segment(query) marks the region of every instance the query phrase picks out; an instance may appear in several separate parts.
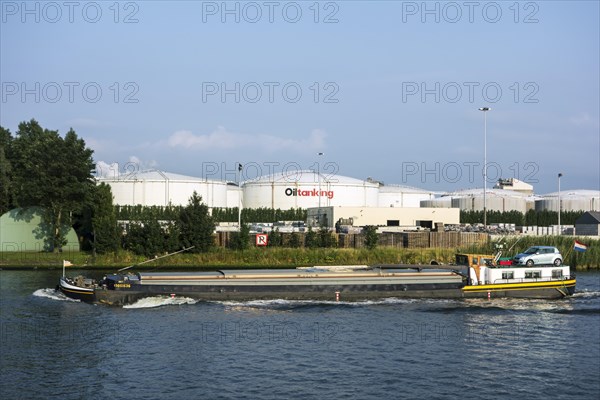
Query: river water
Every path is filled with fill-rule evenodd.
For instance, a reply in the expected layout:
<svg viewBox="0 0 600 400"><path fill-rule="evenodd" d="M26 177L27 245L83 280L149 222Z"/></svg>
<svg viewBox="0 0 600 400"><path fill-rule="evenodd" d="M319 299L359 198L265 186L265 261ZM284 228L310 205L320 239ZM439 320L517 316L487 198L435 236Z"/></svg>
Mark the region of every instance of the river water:
<svg viewBox="0 0 600 400"><path fill-rule="evenodd" d="M153 298L125 307L90 305L67 299L53 291L60 272L58 271L0 271L0 398L5 399L289 399L385 399L389 398L464 399L597 399L600 393L600 273L579 273L576 296L562 300L404 300L392 299L353 303L293 301L197 302L190 299Z"/></svg>

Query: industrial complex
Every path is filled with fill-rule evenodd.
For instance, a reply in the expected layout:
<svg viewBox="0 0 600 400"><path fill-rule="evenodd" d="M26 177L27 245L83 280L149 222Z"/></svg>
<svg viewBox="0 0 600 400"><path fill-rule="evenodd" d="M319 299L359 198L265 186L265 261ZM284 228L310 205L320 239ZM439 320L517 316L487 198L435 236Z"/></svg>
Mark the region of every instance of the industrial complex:
<svg viewBox="0 0 600 400"><path fill-rule="evenodd" d="M460 210L484 210L484 189L472 189L446 193L440 193L403 185L388 185L369 178L364 180L338 175L319 173L309 170L299 170L277 173L238 183L186 176L154 170L148 170L128 174L99 178L97 182L103 182L111 186L115 204L152 206L185 205L194 191L200 195L209 208L268 208L285 210L295 208L308 209L308 225L324 225L332 227L341 221L354 226L363 226L367 225L434 228L440 226L459 223ZM530 210L542 211L546 210L557 211L559 194L535 195L532 186L516 179L502 179L492 188L486 190L486 208L490 211L518 211L524 213ZM560 193L561 211L600 211L600 192L589 190L571 190Z"/></svg>

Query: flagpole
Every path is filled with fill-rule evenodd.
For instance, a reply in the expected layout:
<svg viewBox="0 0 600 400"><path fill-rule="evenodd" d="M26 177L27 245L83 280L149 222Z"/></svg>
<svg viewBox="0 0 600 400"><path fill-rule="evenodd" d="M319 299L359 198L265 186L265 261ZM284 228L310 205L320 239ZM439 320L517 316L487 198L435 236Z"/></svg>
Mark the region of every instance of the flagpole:
<svg viewBox="0 0 600 400"><path fill-rule="evenodd" d="M568 253L567 252L566 256L562 257L565 259L562 261L566 260L573 250L574 246L570 246Z"/></svg>
<svg viewBox="0 0 600 400"><path fill-rule="evenodd" d="M560 200L561 192L561 187L560 182L563 175L562 173L558 173L558 233L559 237L562 233L561 226L561 198Z"/></svg>
<svg viewBox="0 0 600 400"><path fill-rule="evenodd" d="M71 261L63 260L63 279L67 274L65 272L65 267L69 267L74 264Z"/></svg>

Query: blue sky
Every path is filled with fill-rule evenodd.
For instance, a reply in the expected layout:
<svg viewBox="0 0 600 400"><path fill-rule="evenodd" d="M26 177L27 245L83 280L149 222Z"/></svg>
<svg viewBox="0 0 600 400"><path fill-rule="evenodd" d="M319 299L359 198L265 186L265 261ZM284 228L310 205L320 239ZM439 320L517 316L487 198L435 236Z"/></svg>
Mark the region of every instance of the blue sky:
<svg viewBox="0 0 600 400"><path fill-rule="evenodd" d="M121 171L149 168L212 179L235 180L235 163L244 163L244 178L296 168L319 170L363 179L370 177L392 184L403 184L439 191L483 187L484 116L478 107L492 107L487 114L487 151L489 187L495 179L515 177L532 184L539 195L557 190L557 173L562 172L561 189L600 189L600 62L599 1L477 2L346 1L330 2L192 2L42 2L0 1L0 80L2 84L0 124L14 132L19 122L35 118L45 127L65 132L72 126L94 151L94 158L106 173L108 164L115 163Z"/></svg>

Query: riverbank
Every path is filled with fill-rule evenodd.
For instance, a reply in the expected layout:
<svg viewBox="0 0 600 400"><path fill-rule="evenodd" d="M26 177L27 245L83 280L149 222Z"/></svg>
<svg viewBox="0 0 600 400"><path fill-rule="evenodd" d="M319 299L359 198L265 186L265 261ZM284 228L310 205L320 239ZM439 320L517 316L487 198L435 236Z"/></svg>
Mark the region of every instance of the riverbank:
<svg viewBox="0 0 600 400"><path fill-rule="evenodd" d="M280 248L253 248L243 251L235 251L224 249L214 249L208 252L198 254L186 253L178 254L136 267L136 269L153 269L158 266L168 268L189 268L200 269L217 267L222 268L239 268L266 267L279 268L321 265L347 265L389 263L429 263L433 260L445 263L452 263L456 251L452 249L419 249L401 250L384 248L371 251L364 249L302 249ZM1 253L0 258L0 268L5 269L62 268L62 260L68 260L74 267L92 269L119 268L137 264L147 260L130 252L123 251L116 254L99 255L94 258L91 254L83 252L59 253Z"/></svg>
<svg viewBox="0 0 600 400"><path fill-rule="evenodd" d="M253 248L242 251L235 251L219 248L201 254L182 253L138 266L136 270L145 270L158 268L200 269L229 268L289 268L322 265L362 265L385 264L429 264L433 261L444 264L454 263L455 254L463 252L492 254L492 250L485 248L442 248L406 249L387 248L383 247L374 250L360 249L338 249L332 248L322 249L262 248ZM85 252L49 253L41 252L37 253L13 252L0 253L0 269L53 269L62 268L63 259L73 264L72 268L101 269L116 269L138 264L148 260L130 252L122 251L115 254L99 255L95 257ZM581 259L576 262L577 271L599 269L600 263L595 263ZM568 258L564 263L570 263Z"/></svg>

